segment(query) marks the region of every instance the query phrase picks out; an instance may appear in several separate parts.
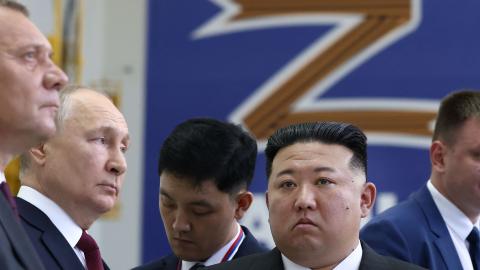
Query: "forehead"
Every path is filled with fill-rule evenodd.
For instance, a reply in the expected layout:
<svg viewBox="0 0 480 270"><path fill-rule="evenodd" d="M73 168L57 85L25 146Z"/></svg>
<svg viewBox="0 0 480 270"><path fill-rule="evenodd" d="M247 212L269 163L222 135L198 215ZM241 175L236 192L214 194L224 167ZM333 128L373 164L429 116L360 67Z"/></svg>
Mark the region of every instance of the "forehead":
<svg viewBox="0 0 480 270"><path fill-rule="evenodd" d="M465 146L470 147L480 147L480 117L471 117L465 121L461 127L455 132L457 132L454 136L454 142L453 147L460 147Z"/></svg>
<svg viewBox="0 0 480 270"><path fill-rule="evenodd" d="M125 120L123 116L120 112L107 97L93 91L84 91L80 90L78 93L72 94L70 106L68 109L67 116L65 120L65 126L73 126L78 128L87 129L103 128L117 132L124 136L128 136L128 128Z"/></svg>
<svg viewBox="0 0 480 270"><path fill-rule="evenodd" d="M20 48L26 46L32 46L43 47L51 49L51 45L43 34L39 30L26 16L19 12L6 8L0 7L0 48L5 49L11 49Z"/></svg>
<svg viewBox="0 0 480 270"><path fill-rule="evenodd" d="M353 155L352 151L343 146L335 144L326 144L318 142L310 142L306 143L296 143L280 150L275 157L272 163L272 177L274 172L285 169L287 167L293 170L313 169L320 166L323 167L344 169L350 167L350 162Z"/></svg>
<svg viewBox="0 0 480 270"><path fill-rule="evenodd" d="M194 185L194 180L189 177L184 177L180 176L164 171L160 176L160 191L162 194L166 194L172 199L178 201L188 202L193 201L200 199L214 202L219 200L223 200L224 198L228 198L228 194L219 190L213 180L208 180L204 181L199 185Z"/></svg>

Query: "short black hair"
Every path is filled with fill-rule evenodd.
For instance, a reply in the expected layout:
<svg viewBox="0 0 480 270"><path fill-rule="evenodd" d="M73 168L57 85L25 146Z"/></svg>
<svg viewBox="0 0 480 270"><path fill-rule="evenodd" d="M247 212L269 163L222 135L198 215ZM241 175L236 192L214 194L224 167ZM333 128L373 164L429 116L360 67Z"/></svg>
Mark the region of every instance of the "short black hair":
<svg viewBox="0 0 480 270"><path fill-rule="evenodd" d="M336 144L344 146L353 152L353 156L350 162L352 168L361 169L367 175L367 139L364 133L357 127L351 124L336 122L306 122L292 125L278 129L268 140L265 152L266 158L266 171L268 179L271 174L273 160L280 150L296 143L318 142L326 144Z"/></svg>
<svg viewBox="0 0 480 270"><path fill-rule="evenodd" d="M451 144L455 143L456 138L456 134L463 125L465 121L472 117L480 117L480 92L471 90L463 90L455 92L448 95L442 100L437 117L432 140L443 140L447 143Z"/></svg>
<svg viewBox="0 0 480 270"><path fill-rule="evenodd" d="M160 151L159 164L158 171L160 176L165 171L173 174L177 176L186 177L191 180L193 185L198 186L203 182L209 180L213 180L220 191L227 193L232 194L242 187L248 188L249 187L253 177L257 153L257 147L256 140L239 126L209 118L198 118L188 120L176 126L170 135L166 138Z"/></svg>

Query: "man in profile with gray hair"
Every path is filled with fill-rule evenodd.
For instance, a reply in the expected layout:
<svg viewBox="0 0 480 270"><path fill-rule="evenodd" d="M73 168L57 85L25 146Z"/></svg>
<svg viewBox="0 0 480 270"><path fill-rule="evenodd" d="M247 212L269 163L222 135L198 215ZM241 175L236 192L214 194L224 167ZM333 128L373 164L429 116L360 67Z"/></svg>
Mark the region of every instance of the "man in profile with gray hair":
<svg viewBox="0 0 480 270"><path fill-rule="evenodd" d="M58 90L67 83L68 77L51 61L52 47L46 38L28 18L28 11L24 6L13 1L0 0L0 139L0 211L0 269L44 269L25 232L19 224L14 201L11 194L3 172L9 161L15 156L33 146L37 145L54 134L56 128L54 119L59 103Z"/></svg>
<svg viewBox="0 0 480 270"><path fill-rule="evenodd" d="M60 110L57 117L57 133L44 143L31 149L21 157L21 186L17 200L21 220L44 264L47 269L82 269L96 270L108 268L101 258L99 249L94 240L87 232L90 227L100 216L113 208L120 192L127 166L125 156L129 143L129 136L127 124L122 114L107 97L93 90L81 87L73 87L62 90Z"/></svg>

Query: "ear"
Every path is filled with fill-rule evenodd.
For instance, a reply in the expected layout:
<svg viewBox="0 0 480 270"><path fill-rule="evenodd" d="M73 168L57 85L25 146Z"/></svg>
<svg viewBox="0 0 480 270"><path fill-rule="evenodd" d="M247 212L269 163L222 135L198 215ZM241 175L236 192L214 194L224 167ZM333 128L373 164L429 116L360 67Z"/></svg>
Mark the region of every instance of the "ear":
<svg viewBox="0 0 480 270"><path fill-rule="evenodd" d="M432 169L439 172L443 172L445 169L445 155L447 150L447 146L442 142L438 140L437 140L433 142L432 143L430 147L430 158L432 166Z"/></svg>
<svg viewBox="0 0 480 270"><path fill-rule="evenodd" d="M34 147L29 150L30 155L35 163L41 166L43 166L44 165L46 161L46 157L45 144L41 144L40 146Z"/></svg>
<svg viewBox="0 0 480 270"><path fill-rule="evenodd" d="M253 195L251 192L247 191L242 191L237 194L236 199L237 206L235 212L235 219L240 220L244 215L247 211L251 205L253 200Z"/></svg>
<svg viewBox="0 0 480 270"><path fill-rule="evenodd" d="M361 208L361 217L364 218L367 216L374 204L376 196L376 188L374 184L370 182L366 182L363 186L362 189L360 206Z"/></svg>

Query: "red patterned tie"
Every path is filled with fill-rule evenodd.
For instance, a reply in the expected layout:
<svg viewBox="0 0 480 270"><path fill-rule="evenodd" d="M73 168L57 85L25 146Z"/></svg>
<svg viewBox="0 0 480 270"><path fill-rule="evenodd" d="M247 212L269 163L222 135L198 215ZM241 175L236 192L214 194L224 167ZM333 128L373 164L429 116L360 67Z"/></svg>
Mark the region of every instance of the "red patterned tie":
<svg viewBox="0 0 480 270"><path fill-rule="evenodd" d="M18 212L15 200L11 194L8 184L6 182L2 182L0 185L0 189L6 199L11 207L16 216L18 217Z"/></svg>
<svg viewBox="0 0 480 270"><path fill-rule="evenodd" d="M76 246L82 251L83 251L85 256L87 267L88 270L104 270L103 264L100 253L99 249L94 239L84 231L83 231L80 239Z"/></svg>

